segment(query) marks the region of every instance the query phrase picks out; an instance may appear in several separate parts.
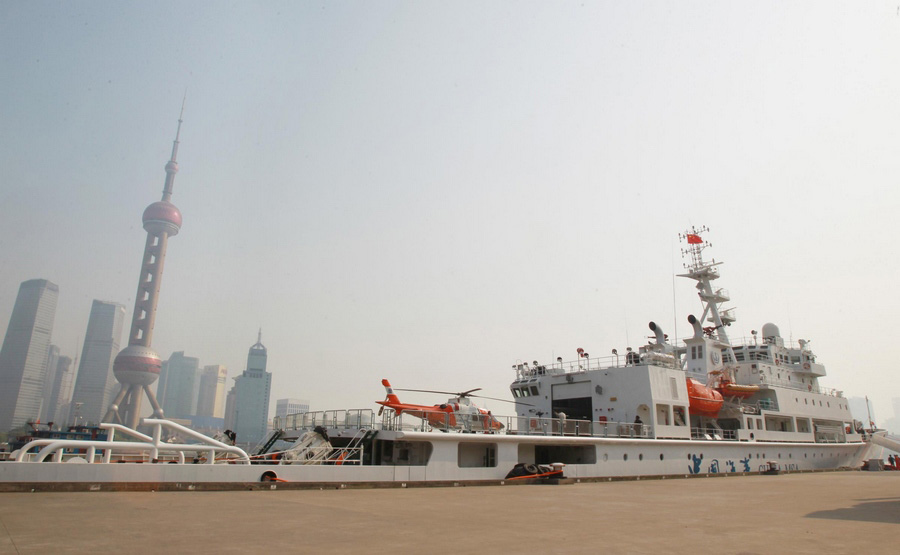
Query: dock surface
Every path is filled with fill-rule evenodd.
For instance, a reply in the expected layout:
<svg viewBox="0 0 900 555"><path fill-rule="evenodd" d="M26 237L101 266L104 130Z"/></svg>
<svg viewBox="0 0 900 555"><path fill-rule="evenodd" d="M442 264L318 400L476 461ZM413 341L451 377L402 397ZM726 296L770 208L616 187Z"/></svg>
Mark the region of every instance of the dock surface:
<svg viewBox="0 0 900 555"><path fill-rule="evenodd" d="M0 493L0 553L249 553L271 551L295 553L416 553L465 551L483 553L762 553L896 553L900 547L900 472L866 472L854 471L732 477L601 482L549 485L422 488L298 490L293 491Z"/></svg>

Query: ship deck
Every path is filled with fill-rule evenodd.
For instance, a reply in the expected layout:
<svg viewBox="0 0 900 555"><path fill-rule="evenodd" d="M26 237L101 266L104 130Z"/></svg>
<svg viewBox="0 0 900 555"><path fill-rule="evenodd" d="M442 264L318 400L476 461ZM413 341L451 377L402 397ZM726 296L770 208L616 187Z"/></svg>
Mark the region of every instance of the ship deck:
<svg viewBox="0 0 900 555"><path fill-rule="evenodd" d="M427 551L457 545L463 536L467 547L494 553L519 553L523 549L553 553L627 552L632 553L700 553L714 551L733 553L893 553L900 520L900 472L846 471L692 479L622 481L547 485L393 489L270 490L213 492L0 493L0 553L95 552L131 551L140 553L193 550L198 552L237 553L266 549L335 553Z"/></svg>

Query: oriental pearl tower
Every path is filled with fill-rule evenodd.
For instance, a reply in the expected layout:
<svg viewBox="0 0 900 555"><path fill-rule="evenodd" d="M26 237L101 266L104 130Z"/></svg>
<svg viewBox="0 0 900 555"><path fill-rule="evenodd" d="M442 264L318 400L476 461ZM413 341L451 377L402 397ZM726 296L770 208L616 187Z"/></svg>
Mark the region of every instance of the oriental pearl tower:
<svg viewBox="0 0 900 555"><path fill-rule="evenodd" d="M182 224L182 216L178 208L170 202L175 176L178 171L177 156L184 104L183 103L171 156L165 167L166 178L161 201L150 204L143 213L143 226L147 233L128 344L115 358L113 372L121 387L104 418L104 422L114 421L136 429L140 420L142 398L145 393L153 409L153 417L162 418L164 413L149 386L158 379L161 367L161 358L151 347L151 342L168 238L177 234Z"/></svg>

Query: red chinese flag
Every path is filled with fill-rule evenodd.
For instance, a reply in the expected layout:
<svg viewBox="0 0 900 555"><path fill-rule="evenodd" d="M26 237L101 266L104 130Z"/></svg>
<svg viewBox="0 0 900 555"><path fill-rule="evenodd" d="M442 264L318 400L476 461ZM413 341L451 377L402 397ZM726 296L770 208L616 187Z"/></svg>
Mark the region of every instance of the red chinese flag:
<svg viewBox="0 0 900 555"><path fill-rule="evenodd" d="M699 235L695 234L688 234L687 237L687 242L690 244L702 244L702 239Z"/></svg>

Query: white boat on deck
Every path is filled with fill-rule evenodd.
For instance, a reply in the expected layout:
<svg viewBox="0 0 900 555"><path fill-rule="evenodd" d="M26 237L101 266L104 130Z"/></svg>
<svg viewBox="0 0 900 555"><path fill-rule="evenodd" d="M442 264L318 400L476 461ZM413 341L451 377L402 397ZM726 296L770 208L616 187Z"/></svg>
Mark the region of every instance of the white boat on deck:
<svg viewBox="0 0 900 555"><path fill-rule="evenodd" d="M360 484L465 484L505 482L515 466L534 474L556 463L553 476L579 480L766 472L831 470L860 467L871 445L841 392L824 388L818 382L827 372L805 341L787 345L774 324L766 324L747 341L732 342L726 328L736 319L733 310L721 307L730 300L727 290L713 287L720 263L703 260L705 228L683 234L689 261L683 276L696 282L704 312L687 317L695 333L681 344L670 344L661 327L650 322L655 340L637 350L599 360L578 349L576 360L514 365L515 378L510 387L517 414L505 417L488 413L493 424L485 425L485 412L460 410L469 399L451 399L433 414L407 414L387 408L379 417L370 408L298 414L275 420L275 434L252 455L225 442L206 437L164 420L144 420L152 429L150 436L109 423L109 439L98 442L38 440L21 449L11 461L0 463L0 490L39 487L103 488L124 485L188 490L216 483L217 487L244 487L248 482L273 481L310 486ZM187 439L178 444L162 441L173 434Z"/></svg>

